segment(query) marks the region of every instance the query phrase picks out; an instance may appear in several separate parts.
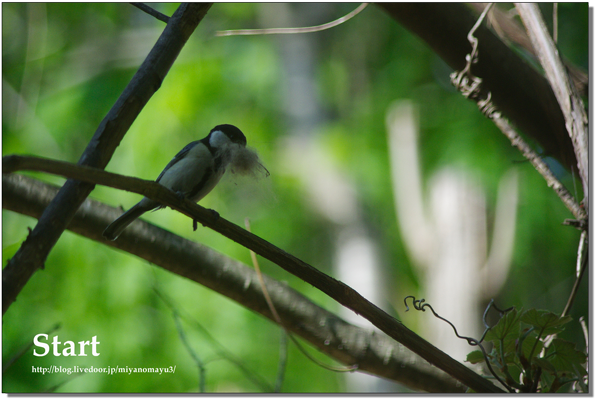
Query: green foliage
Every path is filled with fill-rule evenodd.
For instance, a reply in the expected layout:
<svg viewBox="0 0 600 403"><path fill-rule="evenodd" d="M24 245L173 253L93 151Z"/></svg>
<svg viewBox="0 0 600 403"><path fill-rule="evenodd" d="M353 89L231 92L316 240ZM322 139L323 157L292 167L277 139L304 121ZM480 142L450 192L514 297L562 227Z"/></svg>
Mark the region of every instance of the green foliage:
<svg viewBox="0 0 600 403"><path fill-rule="evenodd" d="M473 351L467 357L467 361L473 364L481 363L488 359L497 374L510 388L526 393L538 392L543 393L551 393L567 391L571 388L580 391L587 392L586 369L587 355L576 349L575 344L556 337L572 319L568 316L562 317L546 310L530 309L525 311L513 309L503 315L496 325L486 333L484 340L493 344L491 351L485 354L480 350Z"/></svg>

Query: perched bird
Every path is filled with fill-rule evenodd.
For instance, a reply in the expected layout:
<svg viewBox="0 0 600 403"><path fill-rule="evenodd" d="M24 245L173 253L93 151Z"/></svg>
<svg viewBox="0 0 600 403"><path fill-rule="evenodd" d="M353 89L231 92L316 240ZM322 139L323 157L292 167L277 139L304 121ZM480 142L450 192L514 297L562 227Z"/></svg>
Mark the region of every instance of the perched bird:
<svg viewBox="0 0 600 403"><path fill-rule="evenodd" d="M256 152L246 149L246 138L240 129L232 125L222 124L213 128L205 138L192 142L184 147L165 167L156 180L160 184L188 199L197 202L207 195L217 184L223 175L229 163L233 162L232 166L238 166L240 171L249 171L259 166L266 170L259 161ZM119 217L104 230L103 236L109 240L114 240L137 218L148 211L166 207L144 196L143 199Z"/></svg>

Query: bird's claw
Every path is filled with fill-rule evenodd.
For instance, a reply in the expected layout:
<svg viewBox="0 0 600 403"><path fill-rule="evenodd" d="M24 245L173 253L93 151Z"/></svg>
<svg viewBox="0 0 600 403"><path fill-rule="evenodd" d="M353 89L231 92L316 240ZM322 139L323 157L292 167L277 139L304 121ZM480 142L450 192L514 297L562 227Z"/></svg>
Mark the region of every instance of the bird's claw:
<svg viewBox="0 0 600 403"><path fill-rule="evenodd" d="M208 211L212 216L213 222L215 222L220 218L220 214L216 211L211 209L207 209ZM198 226L198 221L194 219L193 222L193 231L196 231ZM205 228L206 225L202 223L202 224Z"/></svg>
<svg viewBox="0 0 600 403"><path fill-rule="evenodd" d="M184 198L185 199L186 195L185 197L185 192L181 191L175 191L176 195L179 199L181 202Z"/></svg>
<svg viewBox="0 0 600 403"><path fill-rule="evenodd" d="M220 218L220 214L216 211L211 209L208 209L208 210L211 214L213 216L213 220L216 221Z"/></svg>

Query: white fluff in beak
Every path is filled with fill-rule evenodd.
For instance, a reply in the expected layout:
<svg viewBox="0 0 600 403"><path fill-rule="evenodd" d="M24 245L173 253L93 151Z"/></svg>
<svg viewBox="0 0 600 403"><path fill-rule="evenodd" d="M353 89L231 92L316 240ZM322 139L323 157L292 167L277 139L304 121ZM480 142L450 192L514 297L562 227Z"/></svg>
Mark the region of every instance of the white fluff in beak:
<svg viewBox="0 0 600 403"><path fill-rule="evenodd" d="M236 145L235 147L231 147L230 152L230 161L229 168L231 173L246 176L251 176L255 178L262 177L268 177L270 174L261 162L256 150L240 145Z"/></svg>

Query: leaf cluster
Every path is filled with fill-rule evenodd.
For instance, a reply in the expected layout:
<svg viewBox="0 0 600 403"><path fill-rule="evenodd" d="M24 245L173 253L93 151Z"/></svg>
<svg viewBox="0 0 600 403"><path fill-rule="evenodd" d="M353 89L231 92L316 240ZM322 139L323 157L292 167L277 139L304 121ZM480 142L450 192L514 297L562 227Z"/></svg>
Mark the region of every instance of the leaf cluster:
<svg viewBox="0 0 600 403"><path fill-rule="evenodd" d="M508 312L486 333L484 340L492 344L491 352L485 354L479 350L471 352L467 357L468 361L474 364L488 360L499 376L512 390L525 393L548 393L565 392L570 389L587 393L587 373L586 368L587 354L577 350L575 344L556 337L571 320L570 316L563 317L551 312L532 308L526 311L513 309Z"/></svg>

